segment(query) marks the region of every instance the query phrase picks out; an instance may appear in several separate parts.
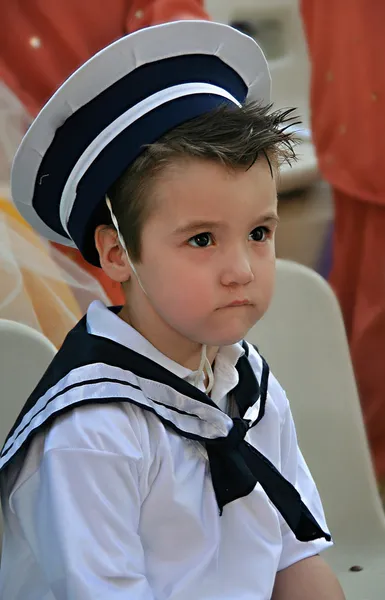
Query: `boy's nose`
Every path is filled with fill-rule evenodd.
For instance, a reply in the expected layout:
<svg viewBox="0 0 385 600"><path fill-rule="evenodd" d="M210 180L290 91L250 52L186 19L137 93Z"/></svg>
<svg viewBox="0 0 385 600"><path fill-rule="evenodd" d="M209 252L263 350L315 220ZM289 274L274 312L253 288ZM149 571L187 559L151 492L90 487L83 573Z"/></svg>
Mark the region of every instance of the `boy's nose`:
<svg viewBox="0 0 385 600"><path fill-rule="evenodd" d="M228 286L245 285L253 281L254 277L249 258L247 253L238 253L237 255L233 254L227 257L225 266L222 272L221 281L222 285Z"/></svg>

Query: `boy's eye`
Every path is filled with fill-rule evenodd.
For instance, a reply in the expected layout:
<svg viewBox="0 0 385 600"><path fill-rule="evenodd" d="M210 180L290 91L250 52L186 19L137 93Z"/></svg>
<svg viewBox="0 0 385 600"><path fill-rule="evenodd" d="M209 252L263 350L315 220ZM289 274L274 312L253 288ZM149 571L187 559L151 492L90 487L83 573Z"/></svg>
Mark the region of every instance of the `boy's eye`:
<svg viewBox="0 0 385 600"><path fill-rule="evenodd" d="M266 241L267 238L269 233L269 229L267 227L261 226L256 228L250 233L250 238L254 241L258 242L262 242Z"/></svg>
<svg viewBox="0 0 385 600"><path fill-rule="evenodd" d="M204 232L192 237L188 241L189 244L194 247L199 247L203 248L211 245L212 243L212 237L210 233L206 232Z"/></svg>

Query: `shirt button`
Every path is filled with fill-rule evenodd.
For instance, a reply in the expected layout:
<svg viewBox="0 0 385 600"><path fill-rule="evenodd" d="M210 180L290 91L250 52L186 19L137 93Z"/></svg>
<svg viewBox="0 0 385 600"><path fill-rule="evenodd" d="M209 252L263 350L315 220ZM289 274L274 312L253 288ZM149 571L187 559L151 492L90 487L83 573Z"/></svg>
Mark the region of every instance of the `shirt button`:
<svg viewBox="0 0 385 600"><path fill-rule="evenodd" d="M136 19L142 19L144 15L144 14L143 10L137 10L134 15Z"/></svg>
<svg viewBox="0 0 385 600"><path fill-rule="evenodd" d="M34 36L29 39L29 43L32 48L37 49L41 47L41 40L38 36Z"/></svg>

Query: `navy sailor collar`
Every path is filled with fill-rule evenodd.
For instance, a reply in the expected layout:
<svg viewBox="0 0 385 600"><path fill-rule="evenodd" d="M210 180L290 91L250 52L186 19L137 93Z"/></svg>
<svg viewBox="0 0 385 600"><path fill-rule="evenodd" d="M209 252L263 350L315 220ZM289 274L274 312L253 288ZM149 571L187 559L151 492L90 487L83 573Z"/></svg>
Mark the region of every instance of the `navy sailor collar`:
<svg viewBox="0 0 385 600"><path fill-rule="evenodd" d="M47 426L61 414L83 404L100 404L112 402L129 402L153 413L167 426L183 437L195 440L204 445L207 451L213 485L220 513L225 505L252 492L256 484L260 483L265 492L300 541L309 541L323 537L330 541L330 535L322 530L291 483L286 480L270 461L244 439L248 430L257 425L264 415L268 387L269 367L263 359L262 381L258 382L248 358L248 344L243 342L245 353L236 364L239 375L239 383L231 392L238 409L239 417L232 419L220 410L206 394L148 358L114 341L87 332L85 316L67 336L62 346L24 406L6 440L0 456L0 470L5 468L40 429Z"/></svg>

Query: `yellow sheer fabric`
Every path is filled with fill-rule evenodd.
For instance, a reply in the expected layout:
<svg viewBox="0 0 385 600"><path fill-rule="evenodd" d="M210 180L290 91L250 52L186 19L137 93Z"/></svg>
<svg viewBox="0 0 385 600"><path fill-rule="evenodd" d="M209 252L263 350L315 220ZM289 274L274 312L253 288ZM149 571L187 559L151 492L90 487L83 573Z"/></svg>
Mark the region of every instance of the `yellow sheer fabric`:
<svg viewBox="0 0 385 600"><path fill-rule="evenodd" d="M68 332L85 312L89 303L94 299L101 299L108 304L109 300L104 291L97 281L67 257L40 238L22 218L12 204L6 198L0 198L0 317L24 323L40 331L58 347Z"/></svg>

